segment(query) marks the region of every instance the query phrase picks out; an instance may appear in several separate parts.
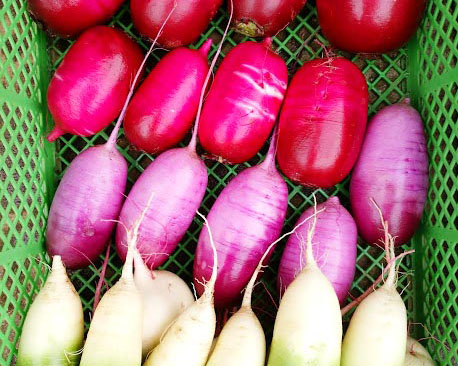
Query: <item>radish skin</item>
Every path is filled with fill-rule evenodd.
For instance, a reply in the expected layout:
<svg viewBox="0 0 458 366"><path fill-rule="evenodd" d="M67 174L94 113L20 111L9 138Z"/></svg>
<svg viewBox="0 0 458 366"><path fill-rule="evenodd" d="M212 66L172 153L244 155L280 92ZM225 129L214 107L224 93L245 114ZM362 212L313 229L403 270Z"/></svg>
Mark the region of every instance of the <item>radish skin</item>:
<svg viewBox="0 0 458 366"><path fill-rule="evenodd" d="M151 353L143 366L203 366L207 360L212 346L216 325L216 316L214 306L214 288L217 275L217 254L216 249L213 244L214 257L212 277L206 286L206 290L203 295L185 310L173 323L163 336L159 344ZM211 230L206 219L202 216L205 220L205 224L211 238Z"/></svg>
<svg viewBox="0 0 458 366"><path fill-rule="evenodd" d="M145 265L140 255L136 252L134 258L135 271L134 274L134 280L137 287L141 294L143 302L143 322L142 349L143 359L158 344L162 335L169 325L190 305L194 302L194 297L191 291L187 285L180 277L169 271L150 271Z"/></svg>
<svg viewBox="0 0 458 366"><path fill-rule="evenodd" d="M428 352L419 342L412 338L408 336L407 340L405 360L404 366L436 366L436 364L433 360Z"/></svg>
<svg viewBox="0 0 458 366"><path fill-rule="evenodd" d="M43 287L35 299L28 312L22 330L18 352L17 366L27 366L31 365L38 366L77 366L79 359L84 337L84 321L82 304L79 296L67 275L60 256L54 256L51 271Z"/></svg>
<svg viewBox="0 0 458 366"><path fill-rule="evenodd" d="M305 366L309 365L324 366L340 366L342 330L342 321L339 302L332 285L318 267L313 256L312 241L316 220L315 215L314 223L308 233L306 248L307 258L306 266L290 285L282 298L275 322L273 338L269 357L268 366Z"/></svg>
<svg viewBox="0 0 458 366"><path fill-rule="evenodd" d="M404 366L407 340L407 311L403 301L396 289L397 275L396 265L392 265L389 272L388 277L384 285L372 293L360 303L352 317L342 345L342 366ZM390 252L391 258L394 258L394 240L388 233L386 224L384 221L385 236L386 234L385 244Z"/></svg>

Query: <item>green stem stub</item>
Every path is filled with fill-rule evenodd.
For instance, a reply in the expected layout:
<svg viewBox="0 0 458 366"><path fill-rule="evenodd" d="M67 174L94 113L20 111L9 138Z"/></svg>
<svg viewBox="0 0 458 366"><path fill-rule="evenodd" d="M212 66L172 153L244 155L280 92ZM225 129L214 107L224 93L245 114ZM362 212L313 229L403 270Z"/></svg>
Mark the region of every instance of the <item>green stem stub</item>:
<svg viewBox="0 0 458 366"><path fill-rule="evenodd" d="M244 18L241 19L236 21L235 24L235 29L237 32L247 36L255 38L258 37L263 37L264 35L264 31L263 27L262 27L252 20Z"/></svg>

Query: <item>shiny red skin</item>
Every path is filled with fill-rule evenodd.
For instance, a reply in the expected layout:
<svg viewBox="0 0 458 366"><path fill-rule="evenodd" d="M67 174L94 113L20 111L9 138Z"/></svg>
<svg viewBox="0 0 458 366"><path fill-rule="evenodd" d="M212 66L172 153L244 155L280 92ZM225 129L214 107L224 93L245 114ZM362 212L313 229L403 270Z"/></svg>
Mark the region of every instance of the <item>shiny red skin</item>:
<svg viewBox="0 0 458 366"><path fill-rule="evenodd" d="M353 172L350 187L350 198L353 214L361 237L371 245L380 245L380 241L384 237L379 214L371 200L373 198L382 211L384 218L388 223L389 232L395 237L395 244L398 246L408 242L415 232L420 222L426 200L428 187L428 161L424 128L421 118L417 111L406 103L402 103L384 108L374 116L369 125L360 156Z"/></svg>
<svg viewBox="0 0 458 366"><path fill-rule="evenodd" d="M234 8L234 24L237 32L253 37L269 37L274 36L291 22L297 15L305 5L307 0L233 0ZM230 6L228 1L228 8Z"/></svg>
<svg viewBox="0 0 458 366"><path fill-rule="evenodd" d="M231 50L222 63L218 70L204 105L198 131L200 142L203 148L216 158L233 164L247 161L259 151L266 141L273 128L285 94L288 80L288 73L286 65L282 58L271 50L272 41L269 37L261 43L247 42L240 44Z"/></svg>
<svg viewBox="0 0 458 366"><path fill-rule="evenodd" d="M72 269L79 269L89 265L98 258L105 248L110 238L124 200L124 193L127 181L128 168L125 160L114 145L104 144L87 149L75 158L66 171L60 183L53 199L48 218L46 237L49 256L60 255L67 268Z"/></svg>
<svg viewBox="0 0 458 366"><path fill-rule="evenodd" d="M98 24L102 24L111 18L120 7L125 0L28 0L29 10L33 17L42 23L49 32L64 37L72 37L81 33L82 31Z"/></svg>
<svg viewBox="0 0 458 366"><path fill-rule="evenodd" d="M208 174L205 164L196 153L194 148L189 147L170 149L159 155L145 170L135 183L125 201L120 214L116 234L116 248L121 258L125 260L127 252L127 241L126 228L131 229L141 213L146 207L151 194L154 194L149 208L138 230L137 248L145 260L146 265L151 269L155 269L166 261L175 249L191 224L197 210L200 206L206 190L208 179Z"/></svg>
<svg viewBox="0 0 458 366"><path fill-rule="evenodd" d="M279 237L286 214L288 202L288 191L286 183L275 167L273 155L271 160L267 159L262 164L245 170L234 178L221 193L212 207L207 217L218 255L218 274L215 286L215 306L220 308L232 305L240 298L241 294L266 250ZM210 244L208 232L204 227L200 234L195 256L193 274L195 287L200 296L203 292L202 279L209 280L211 276L213 252ZM270 257L266 259L265 264L269 262Z"/></svg>
<svg viewBox="0 0 458 366"><path fill-rule="evenodd" d="M317 211L324 210L317 215L316 225L313 238L313 253L318 266L331 283L341 304L343 304L353 283L356 266L357 242L357 229L355 221L350 214L340 203L338 197L331 197L324 203L317 205ZM304 242L311 227L313 220L309 219L306 223L298 228L295 233L289 237L282 255L278 272L278 279L277 284L281 295L306 265ZM314 207L310 207L299 218L296 225L302 222L314 214Z"/></svg>
<svg viewBox="0 0 458 366"><path fill-rule="evenodd" d="M413 36L421 21L426 5L426 0L317 0L317 5L319 21L324 34L334 47L347 51L357 53L384 53L395 50L403 46Z"/></svg>
<svg viewBox="0 0 458 366"><path fill-rule="evenodd" d="M192 126L195 119L204 82L209 69L207 58L211 43L209 39L200 50L194 50L182 47L169 52L155 67L139 88L128 107L124 123L124 131L129 142L137 148L151 154L156 154L176 145L183 139Z"/></svg>
<svg viewBox="0 0 458 366"><path fill-rule="evenodd" d="M291 180L306 186L325 188L333 186L343 180L349 173L357 159L363 140L368 114L368 87L364 76L358 68L349 60L342 58L318 59L308 62L296 73L289 87L280 118L277 160L282 171Z"/></svg>
<svg viewBox="0 0 458 366"><path fill-rule="evenodd" d="M53 141L63 134L68 133L81 136L90 136L99 132L110 124L119 114L124 104L134 77L143 60L143 55L139 46L124 33L118 30L105 26L96 26L83 33L70 49L57 69L51 80L47 94L48 106L55 123L55 127L48 137L48 141Z"/></svg>
<svg viewBox="0 0 458 366"><path fill-rule="evenodd" d="M223 0L131 0L130 4L132 21L135 27L141 34L151 39L155 39L161 27L172 10L175 2L176 1L177 6L173 12L158 39L158 43L165 47L170 49L191 44L198 39L208 26L211 20L215 15Z"/></svg>

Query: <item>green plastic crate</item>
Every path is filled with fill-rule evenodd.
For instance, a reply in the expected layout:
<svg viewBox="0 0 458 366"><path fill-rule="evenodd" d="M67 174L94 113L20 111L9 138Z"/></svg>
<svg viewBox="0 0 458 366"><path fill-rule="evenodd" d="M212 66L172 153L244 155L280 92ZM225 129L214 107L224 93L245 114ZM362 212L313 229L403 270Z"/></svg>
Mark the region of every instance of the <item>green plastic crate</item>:
<svg viewBox="0 0 458 366"><path fill-rule="evenodd" d="M67 40L47 37L27 15L25 0L0 0L0 199L0 366L14 365L21 328L30 304L46 278L49 260L45 253L45 229L48 211L57 184L65 169L77 154L88 147L106 141L110 129L90 138L83 138L66 135L52 146L43 138L53 125L47 115L46 90L50 77L72 42ZM458 6L456 0L430 0L425 19L415 37L407 47L388 55L367 57L345 54L362 69L370 86L370 114L409 95L423 117L428 137L431 185L422 225L411 244L416 250L416 254L403 262L400 285L408 308L412 334L417 337L429 336L429 332L439 339L426 341L429 350L441 366L457 365L458 346L457 342L458 226L458 71L456 67L458 55ZM298 18L275 38L274 45L278 52L287 62L291 75L306 61L322 55L326 41L320 32L314 4L311 0ZM258 286L255 293L255 306L268 335L272 332L275 305L266 292L271 292L274 300L278 304L275 282L282 245L280 245L263 280L264 286ZM246 167L258 163L266 151L265 147L250 163L232 166L207 161L209 173L209 188L200 211L206 214L221 190L232 177ZM352 295L359 296L381 272L383 252L360 243L358 254L358 264ZM192 260L201 224L196 218L179 247L163 267L175 272L190 283L192 272ZM72 280L82 297L87 321L91 310L93 295L98 277L98 270L90 268L71 273ZM290 229L304 209L310 205L312 191L288 182L290 194L288 214L285 230ZM129 162L129 180L130 186L153 158L148 155L129 150L127 140L121 135L118 143ZM219 42L228 17L222 8L195 46L199 46L208 36ZM146 48L147 44L139 38L131 23L128 8L126 4L110 23L129 33ZM337 194L348 207L348 179L334 188L316 191L319 201L324 201L328 196ZM121 263L112 249L106 279L111 286L119 276ZM223 48L222 57L235 45L247 39L231 31ZM164 51L157 51L150 61L149 69ZM95 265L101 268L101 258Z"/></svg>

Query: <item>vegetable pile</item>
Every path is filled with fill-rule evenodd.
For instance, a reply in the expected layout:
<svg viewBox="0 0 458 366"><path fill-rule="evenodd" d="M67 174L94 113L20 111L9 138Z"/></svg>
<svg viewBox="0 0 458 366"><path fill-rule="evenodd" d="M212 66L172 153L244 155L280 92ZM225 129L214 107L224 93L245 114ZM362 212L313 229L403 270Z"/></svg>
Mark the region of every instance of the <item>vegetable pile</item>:
<svg viewBox="0 0 458 366"><path fill-rule="evenodd" d="M408 243L420 223L428 188L428 162L423 121L408 99L380 110L368 125L369 92L365 76L351 60L331 55L306 62L289 81L286 63L275 51L273 37L305 6L305 0L277 1L229 0L230 20L213 56L211 39L196 49L186 47L201 35L223 2L219 0L130 1L133 24L141 35L154 39L144 59L137 43L119 30L99 24L111 17L122 1L74 2L73 7L86 16L69 21L65 0L30 1L30 10L51 31L66 36L80 35L53 75L48 91L48 105L56 126L47 138L51 142L66 133L92 137L118 118L106 144L91 147L77 156L66 170L53 199L47 225L47 250L53 261L51 273L26 315L18 350L17 365L148 366L265 366L372 366L435 365L422 345L408 336L407 310L397 287L398 262L413 250L395 255L395 247ZM364 25L347 18L344 32L339 27L352 2L347 0L342 13L336 14L336 1L316 1L325 36L340 49L361 52L382 52L402 46L418 25L424 2L370 0L361 10ZM281 257L277 283L281 298L275 320L272 340L267 338L252 300L256 284L273 255ZM315 188L330 188L348 178L350 171L350 209L335 196L306 207L293 230L281 236L289 213L289 188L299 185ZM264 161L237 174L218 195L212 191L214 202L206 218L198 212L210 182L205 158L218 160L218 164L246 163L262 150L270 134L270 145ZM387 261L385 270L360 298L349 300L356 270L358 233L363 246L379 246ZM65 272L90 266L108 248L85 339L82 302ZM201 220L205 221L195 246L192 289L178 274L158 268L174 255L190 225ZM129 166L116 144L122 123L125 136L132 149L158 155L145 169L126 193ZM99 298L104 282L112 238L124 264L119 281ZM231 24L241 33L267 38L235 45L212 76ZM400 18L387 13L386 28L396 19L395 38L380 42L380 23L374 15L375 4L389 4ZM145 63L157 44L170 49L143 80ZM342 320L357 305L345 334ZM359 45L352 34L365 33ZM410 10L413 19L404 19Z"/></svg>

